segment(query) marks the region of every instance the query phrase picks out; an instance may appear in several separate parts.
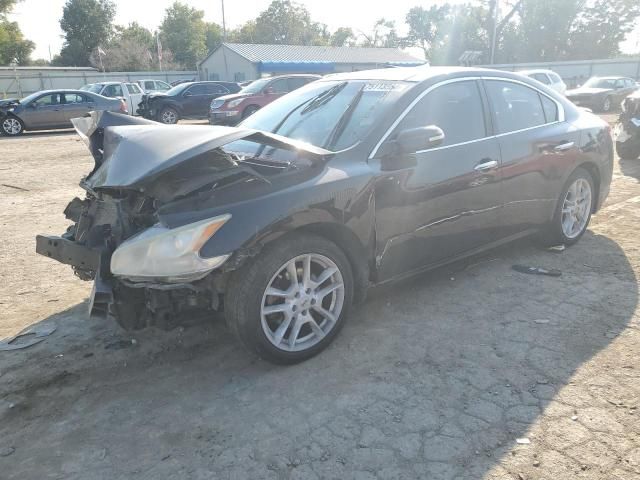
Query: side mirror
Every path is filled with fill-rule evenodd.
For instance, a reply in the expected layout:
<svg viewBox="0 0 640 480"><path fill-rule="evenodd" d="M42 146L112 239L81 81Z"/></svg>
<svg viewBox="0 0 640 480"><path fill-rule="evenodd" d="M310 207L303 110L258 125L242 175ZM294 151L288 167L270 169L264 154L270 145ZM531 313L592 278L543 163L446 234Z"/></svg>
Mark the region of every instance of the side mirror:
<svg viewBox="0 0 640 480"><path fill-rule="evenodd" d="M398 133L395 142L399 151L403 154L411 154L416 152L433 148L441 145L445 138L445 135L442 129L434 125L421 127L404 130Z"/></svg>
<svg viewBox="0 0 640 480"><path fill-rule="evenodd" d="M267 87L264 89L264 93L266 94L270 94L274 93L274 91L273 87L269 86L271 87Z"/></svg>
<svg viewBox="0 0 640 480"><path fill-rule="evenodd" d="M185 92L184 97L190 97L194 95L190 92Z"/></svg>
<svg viewBox="0 0 640 480"><path fill-rule="evenodd" d="M29 106L27 107L35 109L38 106L37 103L33 102L27 105Z"/></svg>

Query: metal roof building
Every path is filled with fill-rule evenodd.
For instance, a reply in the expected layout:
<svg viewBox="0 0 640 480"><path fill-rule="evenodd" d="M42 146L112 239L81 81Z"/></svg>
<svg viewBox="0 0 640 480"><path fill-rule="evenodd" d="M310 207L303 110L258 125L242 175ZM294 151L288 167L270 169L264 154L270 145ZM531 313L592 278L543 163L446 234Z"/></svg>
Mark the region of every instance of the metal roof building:
<svg viewBox="0 0 640 480"><path fill-rule="evenodd" d="M275 74L294 73L328 73L354 71L392 66L412 66L421 65L425 62L397 49L391 48L345 47L287 45L222 43L219 47L208 54L198 65L201 79L233 81L240 82Z"/></svg>

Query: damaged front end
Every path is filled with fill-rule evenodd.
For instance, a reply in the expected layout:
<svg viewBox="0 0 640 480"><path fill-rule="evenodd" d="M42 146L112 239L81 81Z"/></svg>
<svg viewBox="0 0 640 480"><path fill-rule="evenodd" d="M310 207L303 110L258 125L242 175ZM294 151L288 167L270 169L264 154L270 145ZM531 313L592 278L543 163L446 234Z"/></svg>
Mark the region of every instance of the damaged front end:
<svg viewBox="0 0 640 480"><path fill-rule="evenodd" d="M260 131L228 127L162 125L151 121L110 112L92 112L90 116L73 120L74 125L95 159L95 168L79 184L86 192L85 199L73 198L63 213L73 223L62 236L37 236L36 252L70 266L81 280L94 280L90 306L91 316L113 316L123 328L131 330L154 325L169 329L183 311L195 309L220 309L227 271L238 267L230 259L246 238L232 238L224 228L232 218L232 212L224 210L221 192L234 192L229 197L241 200L237 193L253 188L268 192L273 178L292 170L301 170L299 165L265 162L224 151L224 146L236 141L248 141L271 147L300 152L310 166L332 152ZM215 238L216 248L210 247Z"/></svg>
<svg viewBox="0 0 640 480"><path fill-rule="evenodd" d="M640 155L640 91L625 98L622 104L622 111L620 115L614 132L615 136L617 154L623 159L637 159Z"/></svg>

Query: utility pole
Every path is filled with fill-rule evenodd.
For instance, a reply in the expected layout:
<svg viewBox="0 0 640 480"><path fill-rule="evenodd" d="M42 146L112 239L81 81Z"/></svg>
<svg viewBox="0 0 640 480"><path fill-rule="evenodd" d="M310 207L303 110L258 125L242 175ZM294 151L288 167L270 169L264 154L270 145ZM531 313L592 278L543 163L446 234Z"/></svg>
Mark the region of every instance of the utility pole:
<svg viewBox="0 0 640 480"><path fill-rule="evenodd" d="M497 41L498 26L499 6L499 0L492 0L492 12L491 12L493 20L492 23L491 41L490 50L490 64L494 64L495 58L495 53Z"/></svg>
<svg viewBox="0 0 640 480"><path fill-rule="evenodd" d="M224 6L224 0L221 0L222 14L223 37L223 42L226 42L227 39L226 30L225 11Z"/></svg>

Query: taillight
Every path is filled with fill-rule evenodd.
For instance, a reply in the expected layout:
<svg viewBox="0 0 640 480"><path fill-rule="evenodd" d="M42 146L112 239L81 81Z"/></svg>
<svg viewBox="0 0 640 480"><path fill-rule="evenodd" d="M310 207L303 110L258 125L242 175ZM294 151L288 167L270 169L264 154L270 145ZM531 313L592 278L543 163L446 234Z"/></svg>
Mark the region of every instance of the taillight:
<svg viewBox="0 0 640 480"><path fill-rule="evenodd" d="M122 99L120 99L120 112L127 114L128 113L127 108L126 102Z"/></svg>

